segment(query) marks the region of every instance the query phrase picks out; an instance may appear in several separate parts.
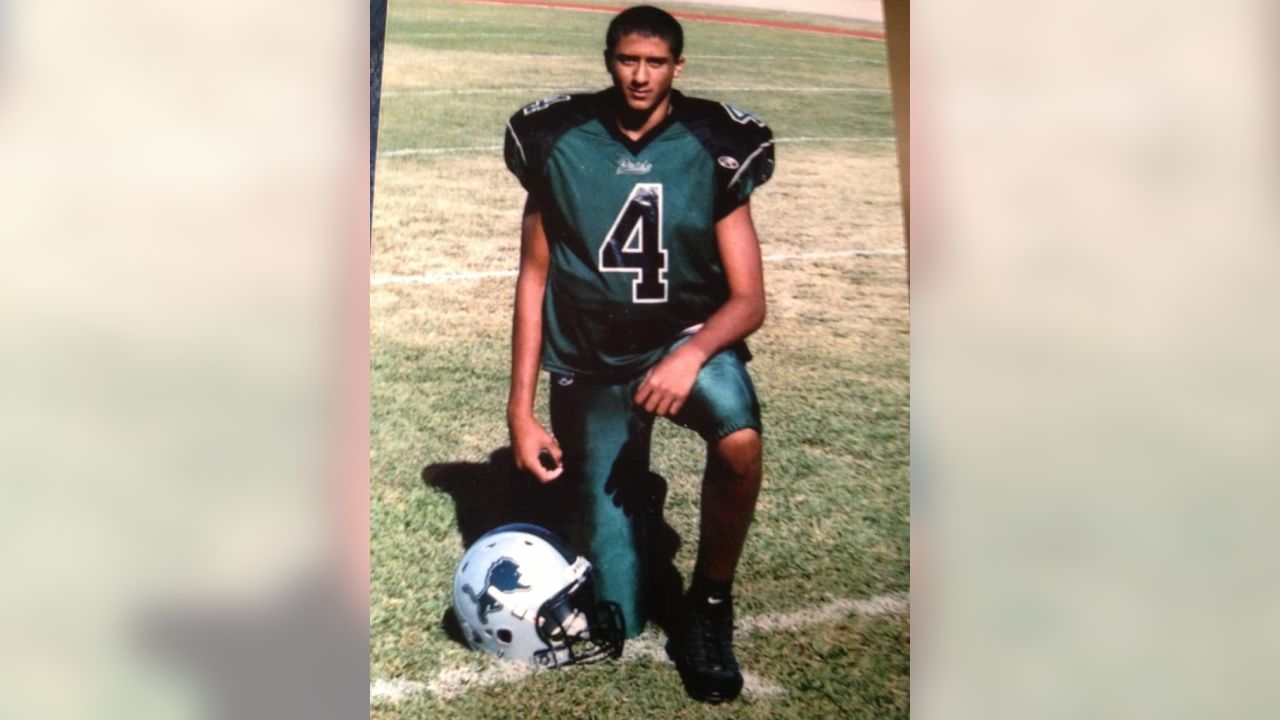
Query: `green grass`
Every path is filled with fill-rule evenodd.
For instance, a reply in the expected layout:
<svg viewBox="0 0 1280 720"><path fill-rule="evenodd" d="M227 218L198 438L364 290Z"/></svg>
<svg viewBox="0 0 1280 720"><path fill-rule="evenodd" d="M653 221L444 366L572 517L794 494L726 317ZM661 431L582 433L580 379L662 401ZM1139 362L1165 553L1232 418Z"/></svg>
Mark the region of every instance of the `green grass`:
<svg viewBox="0 0 1280 720"><path fill-rule="evenodd" d="M901 593L908 589L908 318L904 259L887 257L785 260L765 265L771 316L751 342L766 428L766 482L738 581L740 616L801 611L834 599ZM504 493L489 457L507 445L504 417L513 280L499 278L425 285L383 285L372 288L372 479L371 676L428 683L449 669L490 667L490 662L449 640L440 624L449 609L452 571L463 549L457 503L484 504L476 493ZM672 667L645 659L533 676L514 684L473 690L447 700L426 692L374 707L375 717L600 717L604 714L685 717L907 717L909 620L901 614L849 619L741 639L744 668L784 691L779 695L748 695L728 709L703 707L686 699ZM392 6L380 151L419 147L485 147L500 144L505 117L548 87L596 87L607 81L596 56L608 15L420 1ZM515 269L521 194L495 150L379 159L373 257L374 276ZM778 145L778 174L752 201L765 255L903 247L893 151L890 143L810 142ZM688 87L886 87L883 44L845 38L687 22ZM779 137L891 136L890 96L884 94L743 92L709 94L763 114ZM653 468L670 482L665 520L684 538L674 562L686 576L692 565L703 447L692 435L660 421L655 432ZM452 484L428 485L423 470L446 466L456 473ZM509 94L422 93L476 87L517 89ZM699 55L758 54L769 60L698 59ZM539 34L511 38L521 27Z"/></svg>

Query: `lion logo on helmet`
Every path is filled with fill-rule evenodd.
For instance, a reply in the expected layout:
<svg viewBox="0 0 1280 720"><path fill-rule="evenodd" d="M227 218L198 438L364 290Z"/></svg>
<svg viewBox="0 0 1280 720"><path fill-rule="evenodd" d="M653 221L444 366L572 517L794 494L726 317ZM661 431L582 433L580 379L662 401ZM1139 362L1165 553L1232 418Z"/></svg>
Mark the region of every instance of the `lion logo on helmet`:
<svg viewBox="0 0 1280 720"><path fill-rule="evenodd" d="M530 586L521 584L519 566L511 558L501 557L492 564L486 574L485 585L479 592L474 591L470 585L463 585L462 589L477 605L478 616L481 622L486 623L490 612L504 609L501 603L491 591L511 592L528 590Z"/></svg>

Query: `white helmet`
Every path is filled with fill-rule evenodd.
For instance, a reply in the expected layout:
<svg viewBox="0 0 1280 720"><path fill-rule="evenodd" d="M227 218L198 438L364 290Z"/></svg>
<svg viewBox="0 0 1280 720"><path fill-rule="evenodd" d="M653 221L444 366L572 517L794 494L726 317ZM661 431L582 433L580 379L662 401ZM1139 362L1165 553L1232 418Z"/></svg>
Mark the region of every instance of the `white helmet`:
<svg viewBox="0 0 1280 720"><path fill-rule="evenodd" d="M455 614L470 647L503 659L517 659L543 666L556 667L607 655L616 658L621 654L623 642L621 613L616 603L596 603L591 578L591 564L583 557L574 555L554 534L536 525L512 524L494 529L477 540L465 553L456 572L453 588Z"/></svg>

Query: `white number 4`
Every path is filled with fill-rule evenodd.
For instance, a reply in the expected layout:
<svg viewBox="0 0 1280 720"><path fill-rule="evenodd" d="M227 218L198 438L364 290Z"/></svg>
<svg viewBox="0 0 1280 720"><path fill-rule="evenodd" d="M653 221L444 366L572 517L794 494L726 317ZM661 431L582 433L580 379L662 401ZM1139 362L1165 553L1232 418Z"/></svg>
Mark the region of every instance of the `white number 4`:
<svg viewBox="0 0 1280 720"><path fill-rule="evenodd" d="M603 272L622 272L636 274L633 284L633 303L662 303L668 300L667 261L668 252L663 244L662 231L662 214L663 186L659 183L638 183L634 187L598 251L598 268Z"/></svg>

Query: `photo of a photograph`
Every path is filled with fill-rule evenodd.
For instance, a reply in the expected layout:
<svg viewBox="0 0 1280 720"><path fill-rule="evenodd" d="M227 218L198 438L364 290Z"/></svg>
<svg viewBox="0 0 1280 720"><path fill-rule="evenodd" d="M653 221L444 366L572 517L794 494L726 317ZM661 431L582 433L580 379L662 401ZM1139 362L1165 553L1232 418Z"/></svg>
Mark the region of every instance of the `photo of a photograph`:
<svg viewBox="0 0 1280 720"><path fill-rule="evenodd" d="M730 708L735 717L906 718L910 712L909 283L889 61L881 3L753 1L626 6L584 2L405 0L387 6L372 221L370 669L372 717L704 717Z"/></svg>

